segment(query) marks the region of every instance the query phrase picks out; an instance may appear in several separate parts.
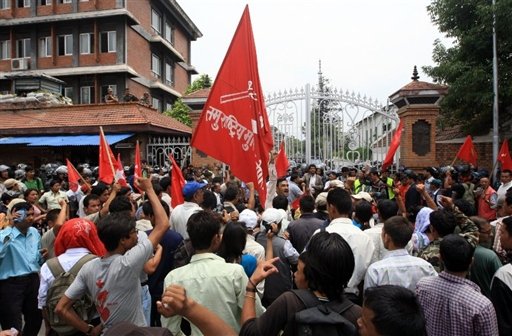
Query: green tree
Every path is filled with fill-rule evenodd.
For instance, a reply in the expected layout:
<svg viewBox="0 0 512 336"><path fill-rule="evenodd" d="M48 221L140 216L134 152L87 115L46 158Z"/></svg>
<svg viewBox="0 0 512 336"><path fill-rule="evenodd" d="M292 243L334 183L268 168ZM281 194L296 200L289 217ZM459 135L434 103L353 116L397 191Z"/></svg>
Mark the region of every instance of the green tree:
<svg viewBox="0 0 512 336"><path fill-rule="evenodd" d="M171 109L164 112L164 115L166 115L174 118L186 125L190 127L192 126L192 121L189 113L191 109L180 99L182 98L178 98L173 104Z"/></svg>
<svg viewBox="0 0 512 336"><path fill-rule="evenodd" d="M184 94L189 94L204 88L208 88L212 85L210 77L206 74L202 74L196 79L193 82L187 89Z"/></svg>
<svg viewBox="0 0 512 336"><path fill-rule="evenodd" d="M460 124L468 132L475 134L487 133L492 126L493 86L493 71L492 67L493 51L492 47L493 9L491 0L434 0L427 8L432 20L446 36L453 39L453 45L448 47L444 45L437 39L434 44L433 57L436 66L423 67L424 71L438 83L450 85L448 93L441 103L441 117L440 122L444 125L451 125ZM510 107L512 103L512 22L509 17L512 10L512 0L496 0L496 25L499 83L499 112L501 121L509 120L512 116Z"/></svg>

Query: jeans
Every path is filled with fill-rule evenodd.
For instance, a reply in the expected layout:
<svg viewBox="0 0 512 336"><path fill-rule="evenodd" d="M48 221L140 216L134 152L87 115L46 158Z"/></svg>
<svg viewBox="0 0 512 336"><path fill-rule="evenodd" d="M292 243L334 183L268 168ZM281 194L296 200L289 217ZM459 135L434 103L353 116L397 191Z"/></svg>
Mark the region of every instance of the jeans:
<svg viewBox="0 0 512 336"><path fill-rule="evenodd" d="M147 326L150 326L151 317L151 296L150 294L148 285L147 284L143 286L141 286L141 298L143 311Z"/></svg>

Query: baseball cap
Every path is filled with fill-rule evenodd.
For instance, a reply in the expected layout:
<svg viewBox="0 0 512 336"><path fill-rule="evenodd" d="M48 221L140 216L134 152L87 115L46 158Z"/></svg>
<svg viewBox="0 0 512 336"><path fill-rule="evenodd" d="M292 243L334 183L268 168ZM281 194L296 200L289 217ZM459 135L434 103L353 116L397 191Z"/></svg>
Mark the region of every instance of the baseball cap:
<svg viewBox="0 0 512 336"><path fill-rule="evenodd" d="M186 183L182 190L183 195L186 197L190 197L195 194L194 193L203 188L208 184L206 183L201 183L194 181Z"/></svg>
<svg viewBox="0 0 512 336"><path fill-rule="evenodd" d="M2 164L1 166L0 164L0 172L2 172L7 170L10 168L7 166Z"/></svg>
<svg viewBox="0 0 512 336"><path fill-rule="evenodd" d="M262 221L264 221L268 223L280 223L287 216L285 211L281 209L269 208L263 212L262 217Z"/></svg>
<svg viewBox="0 0 512 336"><path fill-rule="evenodd" d="M342 181L338 180L333 180L329 182L329 187L332 188L344 188L344 183Z"/></svg>
<svg viewBox="0 0 512 336"><path fill-rule="evenodd" d="M327 204L327 197L328 193L327 192L323 192L319 194L318 194L315 200L315 206L326 206Z"/></svg>
<svg viewBox="0 0 512 336"><path fill-rule="evenodd" d="M362 192L360 192L356 194L351 196L355 199L358 200L364 199L368 202L373 202L373 199L369 193L361 191Z"/></svg>
<svg viewBox="0 0 512 336"><path fill-rule="evenodd" d="M11 178L8 179L4 181L4 186L8 189L12 188L13 186L17 184L17 181L15 179Z"/></svg>
<svg viewBox="0 0 512 336"><path fill-rule="evenodd" d="M256 213L252 210L248 209L244 209L239 215L239 221L244 223L246 228L248 229L252 229L257 226L258 217Z"/></svg>

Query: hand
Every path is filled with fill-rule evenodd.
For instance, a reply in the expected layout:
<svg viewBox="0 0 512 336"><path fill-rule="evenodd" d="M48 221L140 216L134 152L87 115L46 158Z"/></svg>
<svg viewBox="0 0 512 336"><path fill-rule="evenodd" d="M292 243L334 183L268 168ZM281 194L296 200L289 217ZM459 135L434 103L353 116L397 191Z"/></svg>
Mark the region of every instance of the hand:
<svg viewBox="0 0 512 336"><path fill-rule="evenodd" d="M134 182L136 187L140 190L146 192L153 189L152 184L150 179L142 177L138 177Z"/></svg>
<svg viewBox="0 0 512 336"><path fill-rule="evenodd" d="M225 210L223 210L222 216L224 223L228 223L231 219L231 217L229 213Z"/></svg>
<svg viewBox="0 0 512 336"><path fill-rule="evenodd" d="M416 185L416 189L419 193L423 194L425 191L425 185L423 184L418 184Z"/></svg>
<svg viewBox="0 0 512 336"><path fill-rule="evenodd" d="M452 198L445 196L441 196L440 198L440 202L442 206L446 209L451 209L453 206L453 202Z"/></svg>
<svg viewBox="0 0 512 336"><path fill-rule="evenodd" d="M14 333L10 330L3 330L5 331L0 331L0 336L14 336Z"/></svg>
<svg viewBox="0 0 512 336"><path fill-rule="evenodd" d="M67 202L66 199L62 198L58 200L58 202L61 207L62 208L66 206L67 206Z"/></svg>
<svg viewBox="0 0 512 336"><path fill-rule="evenodd" d="M178 285L171 285L166 288L163 294L161 301L157 301L157 310L162 316L169 317L177 315L187 315L187 311L192 308L195 303L192 299L188 298L186 294L186 290L182 287Z"/></svg>
<svg viewBox="0 0 512 336"><path fill-rule="evenodd" d="M290 234L288 231L284 231L283 234L283 238L287 240L289 240Z"/></svg>
<svg viewBox="0 0 512 336"><path fill-rule="evenodd" d="M39 250L39 251L42 256L42 258L47 259L48 255L49 252L47 248L43 248Z"/></svg>
<svg viewBox="0 0 512 336"><path fill-rule="evenodd" d="M119 193L122 187L120 183L116 182L112 185L112 192L115 192L116 194Z"/></svg>
<svg viewBox="0 0 512 336"><path fill-rule="evenodd" d="M246 184L246 185L249 190L254 190L255 188L254 189L254 184L253 182L249 182L247 183Z"/></svg>
<svg viewBox="0 0 512 336"><path fill-rule="evenodd" d="M230 220L233 221L233 222L238 221L239 217L239 212L235 210L230 213Z"/></svg>
<svg viewBox="0 0 512 336"><path fill-rule="evenodd" d="M260 261L256 269L251 277L252 282L256 285L260 283L263 279L267 278L270 275L278 272L278 269L273 265L277 262L279 262L279 257L277 257L270 260L264 261Z"/></svg>
<svg viewBox="0 0 512 336"><path fill-rule="evenodd" d="M94 327L91 331L90 335L93 336L97 336L101 335L101 333L103 329L103 326L100 322L100 324Z"/></svg>
<svg viewBox="0 0 512 336"><path fill-rule="evenodd" d="M277 224L273 223L270 223L271 227L266 234L267 239L272 239L273 236L277 234L278 231Z"/></svg>

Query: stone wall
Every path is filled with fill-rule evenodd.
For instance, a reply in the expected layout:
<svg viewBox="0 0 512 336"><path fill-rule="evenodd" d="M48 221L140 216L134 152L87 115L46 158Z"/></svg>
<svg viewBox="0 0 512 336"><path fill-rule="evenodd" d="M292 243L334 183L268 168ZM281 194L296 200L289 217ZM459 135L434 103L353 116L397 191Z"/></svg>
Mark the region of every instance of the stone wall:
<svg viewBox="0 0 512 336"><path fill-rule="evenodd" d="M454 159L458 151L462 145L462 143L436 143L436 160L439 166L443 166L450 165ZM478 159L477 163L479 169L483 168L491 172L494 162L492 146L492 142L481 142L479 143L474 143L475 149L477 153ZM463 163L463 161L457 159L454 164L459 164Z"/></svg>

